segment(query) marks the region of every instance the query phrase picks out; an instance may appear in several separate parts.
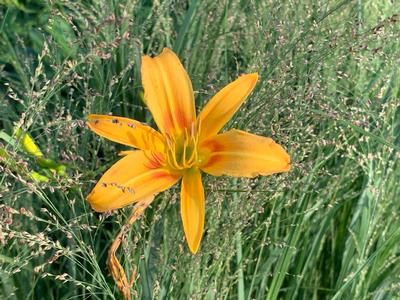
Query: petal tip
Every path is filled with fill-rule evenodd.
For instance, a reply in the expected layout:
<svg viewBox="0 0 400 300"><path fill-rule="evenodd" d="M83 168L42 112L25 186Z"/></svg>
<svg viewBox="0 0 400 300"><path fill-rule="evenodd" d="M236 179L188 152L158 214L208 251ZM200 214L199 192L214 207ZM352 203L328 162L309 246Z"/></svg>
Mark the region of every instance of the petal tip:
<svg viewBox="0 0 400 300"><path fill-rule="evenodd" d="M254 82L254 85L258 80L259 76L258 73L247 73L249 74L245 74L240 77L243 77L244 79L248 79L253 82Z"/></svg>
<svg viewBox="0 0 400 300"><path fill-rule="evenodd" d="M85 120L87 124L91 122L94 122L95 118L96 115L94 114L90 114L86 116L86 120Z"/></svg>
<svg viewBox="0 0 400 300"><path fill-rule="evenodd" d="M94 114L90 114L86 116L86 123L87 127L88 125L91 130L94 124L95 125L100 121L97 119L101 118L102 115Z"/></svg>
<svg viewBox="0 0 400 300"><path fill-rule="evenodd" d="M141 61L141 72L143 73L144 68L143 70L143 68L148 65L148 64L152 62L153 58L151 56L147 55L143 55Z"/></svg>
<svg viewBox="0 0 400 300"><path fill-rule="evenodd" d="M259 76L257 72L252 73L248 74L251 76L256 80L258 80Z"/></svg>
<svg viewBox="0 0 400 300"><path fill-rule="evenodd" d="M94 211L99 213L103 213L117 208L118 207L111 207L105 203L99 199L99 195L100 196L98 192L96 192L96 186L86 197L86 199L89 204Z"/></svg>
<svg viewBox="0 0 400 300"><path fill-rule="evenodd" d="M162 53L174 53L170 48L166 47L164 47L162 51Z"/></svg>
<svg viewBox="0 0 400 300"><path fill-rule="evenodd" d="M91 208L96 212L100 213L104 213L105 212L109 210L103 208L100 206L98 206L94 204L90 204Z"/></svg>
<svg viewBox="0 0 400 300"><path fill-rule="evenodd" d="M101 213L106 211L106 209L97 203L95 202L94 197L94 192L92 191L87 195L86 199L89 203L92 209L97 212Z"/></svg>
<svg viewBox="0 0 400 300"><path fill-rule="evenodd" d="M90 205L93 209L94 210L98 212L100 212L100 210L99 210L97 205L95 203L95 199L94 190L92 190L86 197L87 203L88 201Z"/></svg>
<svg viewBox="0 0 400 300"><path fill-rule="evenodd" d="M188 242L188 246L190 251L193 255L197 254L198 250L199 250L200 242L199 242L195 244L189 244Z"/></svg>

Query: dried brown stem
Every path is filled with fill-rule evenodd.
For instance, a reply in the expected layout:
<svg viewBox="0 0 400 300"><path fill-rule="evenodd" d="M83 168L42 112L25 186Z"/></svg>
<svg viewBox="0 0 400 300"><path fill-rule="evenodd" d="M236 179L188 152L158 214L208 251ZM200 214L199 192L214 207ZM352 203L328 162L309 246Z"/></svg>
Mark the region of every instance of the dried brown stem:
<svg viewBox="0 0 400 300"><path fill-rule="evenodd" d="M116 252L129 229L139 217L143 214L145 210L150 204L153 200L155 196L151 196L140 201L133 207L132 212L128 220L119 233L112 244L110 249L108 255L107 263L112 276L118 288L121 292L125 300L131 300L131 295L130 288L134 282L134 278L136 273L134 269L129 283L124 270L122 266L118 260L116 256Z"/></svg>

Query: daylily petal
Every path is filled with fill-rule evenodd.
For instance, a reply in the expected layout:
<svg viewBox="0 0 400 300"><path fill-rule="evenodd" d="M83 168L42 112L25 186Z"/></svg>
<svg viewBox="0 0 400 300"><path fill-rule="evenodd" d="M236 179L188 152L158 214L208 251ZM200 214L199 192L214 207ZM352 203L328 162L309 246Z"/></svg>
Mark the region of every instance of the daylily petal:
<svg viewBox="0 0 400 300"><path fill-rule="evenodd" d="M155 195L167 189L176 183L180 179L180 175L171 174L168 170L164 169L148 157L144 151L138 150L122 158L116 163L103 175L87 198L94 210L101 212L119 208L153 195Z"/></svg>
<svg viewBox="0 0 400 300"><path fill-rule="evenodd" d="M276 143L270 138L259 136L242 131L234 129L211 138L203 142L200 151L204 158L204 164L200 167L203 171L215 176L226 175L241 177L254 177L258 175L268 175L281 172L287 172L290 168L290 158L286 151L280 145Z"/></svg>
<svg viewBox="0 0 400 300"><path fill-rule="evenodd" d="M222 128L232 117L253 89L259 76L255 73L251 74L243 75L231 83L226 86L221 90L209 101L201 112L199 117L201 124L200 140L203 140L218 133Z"/></svg>
<svg viewBox="0 0 400 300"><path fill-rule="evenodd" d="M161 134L149 126L138 121L127 118L114 116L92 114L87 117L87 124L92 131L101 136L118 143L134 147L143 150L151 150L160 152L164 152L164 147L163 138Z"/></svg>
<svg viewBox="0 0 400 300"><path fill-rule="evenodd" d="M205 205L204 192L201 177L201 172L197 169L191 169L184 174L181 187L181 217L186 238L190 251L194 254L198 251L203 232L204 224Z"/></svg>
<svg viewBox="0 0 400 300"><path fill-rule="evenodd" d="M142 64L141 68L142 82L144 89L144 95L145 101L150 110L159 129L162 133L171 134L182 132L185 128L190 129L195 119L195 108L193 91L190 79L179 59L170 49L164 48L163 52L159 55L153 58L145 55L142 59Z"/></svg>

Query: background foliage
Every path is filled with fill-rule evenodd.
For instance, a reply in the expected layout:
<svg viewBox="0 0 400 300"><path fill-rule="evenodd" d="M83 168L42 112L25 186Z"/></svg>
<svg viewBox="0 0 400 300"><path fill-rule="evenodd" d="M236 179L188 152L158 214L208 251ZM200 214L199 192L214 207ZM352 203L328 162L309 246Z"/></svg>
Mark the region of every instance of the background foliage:
<svg viewBox="0 0 400 300"><path fill-rule="evenodd" d="M260 79L256 89L227 128L235 127L272 137L287 148L293 159L293 168L290 173L252 179L206 178L206 225L202 247L196 256L190 254L185 243L179 212L178 187L160 195L130 232L123 246L122 262L128 274L136 269L137 275L132 290L135 299L394 299L400 298L400 190L400 76L399 2L371 0L345 1L315 0L287 1L178 1L119 0L115 1L37 1L1 0L0 5L0 235L0 297L6 299L121 299L104 264L108 248L130 212L130 207L103 215L94 213L84 199L101 174L116 161L121 146L98 137L85 128L84 119L88 113L112 114L130 117L153 124L149 112L143 105L140 78L140 59L143 54L158 54L166 45L178 53L193 80L198 111L217 90L244 72L259 72ZM14 128L29 132L47 159L47 165L23 148ZM65 174L56 168L66 166Z"/></svg>

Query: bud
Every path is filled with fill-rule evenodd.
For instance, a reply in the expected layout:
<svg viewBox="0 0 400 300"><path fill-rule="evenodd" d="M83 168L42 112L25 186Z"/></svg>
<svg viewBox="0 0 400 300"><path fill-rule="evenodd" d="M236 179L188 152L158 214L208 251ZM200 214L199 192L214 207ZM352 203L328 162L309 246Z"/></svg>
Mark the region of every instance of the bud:
<svg viewBox="0 0 400 300"><path fill-rule="evenodd" d="M22 147L27 153L36 157L41 157L44 155L43 154L32 138L28 133L23 133L23 132L20 128L16 128L15 133L16 137L21 140L20 141Z"/></svg>
<svg viewBox="0 0 400 300"><path fill-rule="evenodd" d="M49 178L45 176L40 174L40 173L34 171L30 174L32 178L32 179L39 182L49 182Z"/></svg>

